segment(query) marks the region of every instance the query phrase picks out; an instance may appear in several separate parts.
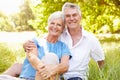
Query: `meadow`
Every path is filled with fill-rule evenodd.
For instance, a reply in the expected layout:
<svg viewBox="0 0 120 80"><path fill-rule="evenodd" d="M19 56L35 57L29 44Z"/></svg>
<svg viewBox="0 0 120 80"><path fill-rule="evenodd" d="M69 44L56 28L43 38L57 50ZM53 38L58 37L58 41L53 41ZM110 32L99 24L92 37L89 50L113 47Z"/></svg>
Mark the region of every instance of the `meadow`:
<svg viewBox="0 0 120 80"><path fill-rule="evenodd" d="M119 75L120 77L120 66L119 68L120 64L120 37L117 37L120 35L115 36L117 35L115 35L110 37L106 37L102 38L104 37L97 36L99 39L101 43L101 47L102 46L105 53L105 64L103 68L103 69L100 70L97 66L99 66L92 60L91 59L89 66L90 66L89 69L89 80L120 80ZM25 57L25 53L22 47L22 43L0 43L0 73L1 73L5 70L11 65L16 62L18 62L22 63Z"/></svg>
<svg viewBox="0 0 120 80"><path fill-rule="evenodd" d="M103 69L100 70L97 66L98 66L92 59L89 65L90 66L89 71L89 80L120 80L119 75L120 77L120 66L119 68L120 64L120 35L115 34L113 35L107 35L101 36L97 36L99 39L101 43L101 47L102 46L105 53L105 64L103 68Z"/></svg>
<svg viewBox="0 0 120 80"><path fill-rule="evenodd" d="M89 80L120 80L119 75L120 77L120 66L119 68L120 64L120 41L110 41L112 42L108 41L110 42L102 42L102 46L104 50L105 54L105 64L103 68L103 69L100 70L97 66L98 66L92 59L90 63L89 65L90 67L89 74Z"/></svg>

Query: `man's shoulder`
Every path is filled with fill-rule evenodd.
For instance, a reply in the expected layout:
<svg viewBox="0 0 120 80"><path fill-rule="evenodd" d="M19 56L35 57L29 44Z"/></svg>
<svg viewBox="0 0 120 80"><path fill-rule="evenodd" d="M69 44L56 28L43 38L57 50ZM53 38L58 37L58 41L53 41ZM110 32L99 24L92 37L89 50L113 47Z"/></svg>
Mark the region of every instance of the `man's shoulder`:
<svg viewBox="0 0 120 80"><path fill-rule="evenodd" d="M88 30L84 30L83 29L82 34L88 37L95 37L93 33L91 32L86 31Z"/></svg>
<svg viewBox="0 0 120 80"><path fill-rule="evenodd" d="M96 35L91 32L89 32L85 30L84 29L83 34L84 36L90 40L94 41L98 40L96 36L94 36Z"/></svg>

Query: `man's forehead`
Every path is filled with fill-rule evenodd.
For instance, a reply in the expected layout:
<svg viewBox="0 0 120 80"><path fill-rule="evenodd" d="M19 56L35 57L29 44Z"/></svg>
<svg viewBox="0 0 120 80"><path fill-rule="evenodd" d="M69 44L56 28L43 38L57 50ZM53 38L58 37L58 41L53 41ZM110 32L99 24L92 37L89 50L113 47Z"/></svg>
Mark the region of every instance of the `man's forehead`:
<svg viewBox="0 0 120 80"><path fill-rule="evenodd" d="M78 8L74 7L67 7L63 10L72 9L70 10L74 9L73 10Z"/></svg>
<svg viewBox="0 0 120 80"><path fill-rule="evenodd" d="M78 13L78 10L75 8L66 8L64 12L64 14L71 13Z"/></svg>

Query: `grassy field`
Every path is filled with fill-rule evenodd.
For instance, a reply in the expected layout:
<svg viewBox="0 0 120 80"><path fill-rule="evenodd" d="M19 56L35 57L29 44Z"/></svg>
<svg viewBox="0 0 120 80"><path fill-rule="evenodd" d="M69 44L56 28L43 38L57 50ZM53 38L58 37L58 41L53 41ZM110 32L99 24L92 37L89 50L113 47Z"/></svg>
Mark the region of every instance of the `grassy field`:
<svg viewBox="0 0 120 80"><path fill-rule="evenodd" d="M89 80L120 80L119 75L120 77L120 66L119 68L120 64L120 44L119 46L120 42L120 41L115 42L117 41L110 41L112 42L108 41L110 42L104 41L106 42L100 42L102 43L102 47L103 47L105 54L105 59L106 57L105 62L105 64L103 69L101 70L99 70L97 66L98 66L92 59L90 63Z"/></svg>
<svg viewBox="0 0 120 80"><path fill-rule="evenodd" d="M120 64L120 34L115 34L111 35L107 34L108 35L97 36L99 39L104 50L105 54L105 59L106 57L105 62L105 64L103 69L101 70L99 70L97 66L98 66L92 59L89 65L90 67L89 76L89 80L120 80L119 75L120 77L120 66L119 68Z"/></svg>
<svg viewBox="0 0 120 80"><path fill-rule="evenodd" d="M22 63L25 57L25 53L22 47L22 44L21 43L17 44L19 43L2 43L4 42L0 43L0 73L1 73L14 63L17 62L18 62Z"/></svg>
<svg viewBox="0 0 120 80"><path fill-rule="evenodd" d="M89 80L120 80L119 75L120 77L120 66L119 68L120 64L120 38L117 38L113 36L111 37L107 38L109 37L103 39L99 38L102 46L104 50L105 54L105 64L103 69L101 70L99 70L96 63L92 60L90 62L89 67L90 65L89 72ZM15 62L23 62L24 58L25 58L25 54L23 49L22 47L22 43L2 43L4 42L0 43L0 73L1 73L11 65Z"/></svg>

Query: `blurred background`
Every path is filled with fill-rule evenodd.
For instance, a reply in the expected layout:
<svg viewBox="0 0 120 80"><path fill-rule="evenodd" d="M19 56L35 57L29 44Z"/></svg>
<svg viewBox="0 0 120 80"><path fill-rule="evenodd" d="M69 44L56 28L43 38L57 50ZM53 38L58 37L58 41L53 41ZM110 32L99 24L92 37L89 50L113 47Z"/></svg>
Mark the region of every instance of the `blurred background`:
<svg viewBox="0 0 120 80"><path fill-rule="evenodd" d="M70 2L75 3L80 6L80 8L82 12L82 21L81 23L86 30L94 34L100 41L105 53L106 59L105 67L103 70L99 71L99 70L96 66L95 62L91 60L90 67L90 71L89 80L119 80L120 72L120 23L120 0L0 0L0 73L1 73L14 63L18 62L22 63L25 57L25 53L22 47L22 46L25 41L37 36L41 36L47 32L46 28L48 16L55 11L60 10L61 10L62 6L65 2Z"/></svg>

